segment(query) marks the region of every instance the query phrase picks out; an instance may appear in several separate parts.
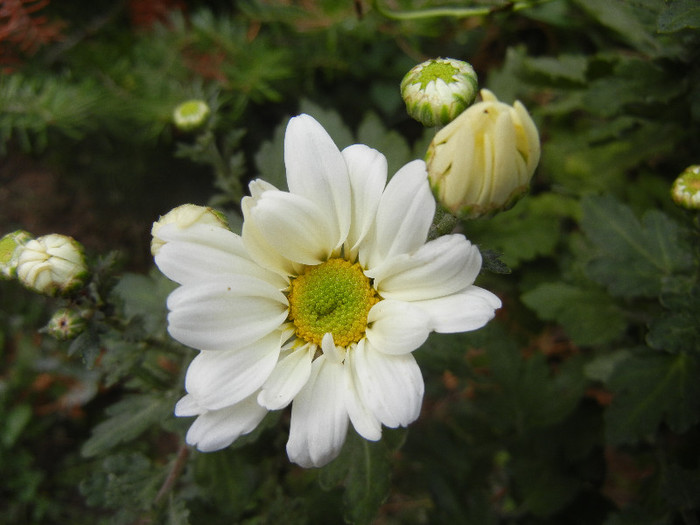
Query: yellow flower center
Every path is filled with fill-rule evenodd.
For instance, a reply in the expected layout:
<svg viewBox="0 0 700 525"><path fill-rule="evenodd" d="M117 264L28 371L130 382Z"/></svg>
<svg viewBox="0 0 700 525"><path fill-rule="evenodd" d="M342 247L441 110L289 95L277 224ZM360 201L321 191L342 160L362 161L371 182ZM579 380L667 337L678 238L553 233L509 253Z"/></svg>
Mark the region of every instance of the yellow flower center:
<svg viewBox="0 0 700 525"><path fill-rule="evenodd" d="M329 332L333 335L335 346L346 347L354 342L358 342L365 334L368 313L372 306L380 300L370 281L364 274L360 265L340 258L334 258L319 265L306 267L305 271L292 281L288 297L290 308L289 316L296 328L296 333L298 337L308 342L320 345L324 335Z"/></svg>

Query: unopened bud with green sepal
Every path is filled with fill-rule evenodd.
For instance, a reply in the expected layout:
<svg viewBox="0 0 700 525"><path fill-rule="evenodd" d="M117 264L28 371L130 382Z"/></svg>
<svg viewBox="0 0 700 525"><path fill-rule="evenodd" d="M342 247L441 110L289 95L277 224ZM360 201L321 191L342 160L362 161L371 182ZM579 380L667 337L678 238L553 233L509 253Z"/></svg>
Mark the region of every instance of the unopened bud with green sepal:
<svg viewBox="0 0 700 525"><path fill-rule="evenodd" d="M179 104L173 111L173 120L177 128L181 131L186 132L195 131L204 125L207 121L210 115L210 107L205 101L194 99Z"/></svg>
<svg viewBox="0 0 700 525"><path fill-rule="evenodd" d="M674 182L671 189L671 196L675 203L680 206L689 210L700 210L700 165L693 165L685 169L677 178Z"/></svg>
<svg viewBox="0 0 700 525"><path fill-rule="evenodd" d="M228 228L228 224L223 214L209 207L202 206L191 204L185 204L177 207L160 217L158 221L154 222L151 231L152 236L151 247L151 252L153 256L157 255L158 251L167 242L158 236L159 229L168 224L174 224L181 229L185 229L195 224L205 224L224 228Z"/></svg>
<svg viewBox="0 0 700 525"><path fill-rule="evenodd" d="M46 326L46 332L56 339L62 341L72 339L81 334L87 328L87 323L84 317L78 312L72 309L67 308L63 308L56 311Z"/></svg>
<svg viewBox="0 0 700 525"><path fill-rule="evenodd" d="M401 83L401 93L409 115L426 126L444 126L453 120L467 108L475 99L478 88L478 80L475 72L471 65L466 62L449 58L430 59L414 67L405 75Z"/></svg>
<svg viewBox="0 0 700 525"><path fill-rule="evenodd" d="M59 234L50 234L28 241L22 248L18 257L16 272L17 278L24 286L34 291L47 295L60 295L68 293L83 285L87 277L88 273L82 246L72 237Z"/></svg>
<svg viewBox="0 0 700 525"><path fill-rule="evenodd" d="M25 231L21 230L17 230L3 236L0 240L0 278L11 279L15 277L19 254L27 242L32 239L32 235Z"/></svg>

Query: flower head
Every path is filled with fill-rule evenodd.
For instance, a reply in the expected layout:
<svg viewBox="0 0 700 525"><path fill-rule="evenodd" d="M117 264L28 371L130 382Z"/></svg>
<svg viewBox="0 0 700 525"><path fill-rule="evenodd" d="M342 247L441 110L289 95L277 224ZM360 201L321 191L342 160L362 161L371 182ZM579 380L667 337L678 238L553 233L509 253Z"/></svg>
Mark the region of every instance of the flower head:
<svg viewBox="0 0 700 525"><path fill-rule="evenodd" d="M462 218L473 218L510 207L528 190L530 181L540 159L540 144L537 128L523 105L518 101L512 106L499 102L492 92L484 89L481 93L482 101L471 106L456 119L437 133L430 145L427 156L427 165L431 185L439 202L454 214Z"/></svg>
<svg viewBox="0 0 700 525"><path fill-rule="evenodd" d="M306 467L324 465L340 453L349 424L367 440L380 440L382 426L406 426L419 416L424 388L422 377L412 352L422 345L430 332L457 332L477 329L490 320L501 303L495 295L472 284L481 267L480 252L461 235L448 235L425 243L435 210L423 161L414 161L401 168L387 185L387 164L384 155L364 145L352 145L341 152L318 122L305 114L291 120L286 131L284 151L289 191L281 191L261 180L250 182L250 195L241 202L244 219L241 237L217 223L165 224L157 232L164 242L154 259L164 274L181 285L168 297L169 333L177 340L200 351L188 368L185 385L188 393L176 404L177 416L198 416L187 433L187 441L205 452L221 449L255 428L267 412L292 405L287 453L292 461Z"/></svg>
<svg viewBox="0 0 700 525"><path fill-rule="evenodd" d="M676 204L690 210L700 210L700 165L694 165L685 169L677 178L674 182L671 191L672 198Z"/></svg>
<svg viewBox="0 0 700 525"><path fill-rule="evenodd" d="M426 126L435 126L447 124L453 120L473 102L476 96L478 83L476 74L471 65L465 62L449 58L440 58L426 61L412 68L404 77L401 83L401 93L409 115Z"/></svg>
<svg viewBox="0 0 700 525"><path fill-rule="evenodd" d="M209 117L210 113L210 109L207 103L201 100L193 99L180 104L173 110L173 120L177 128L181 131L186 132L193 131L203 126Z"/></svg>
<svg viewBox="0 0 700 525"><path fill-rule="evenodd" d="M64 294L74 290L83 284L87 275L87 269L81 245L71 237L59 234L50 234L30 240L23 246L18 256L17 267L17 278L26 287L40 293L48 295Z"/></svg>
<svg viewBox="0 0 700 525"><path fill-rule="evenodd" d="M15 278L19 255L24 246L33 237L28 232L21 230L17 230L3 236L0 240L0 277L10 279Z"/></svg>

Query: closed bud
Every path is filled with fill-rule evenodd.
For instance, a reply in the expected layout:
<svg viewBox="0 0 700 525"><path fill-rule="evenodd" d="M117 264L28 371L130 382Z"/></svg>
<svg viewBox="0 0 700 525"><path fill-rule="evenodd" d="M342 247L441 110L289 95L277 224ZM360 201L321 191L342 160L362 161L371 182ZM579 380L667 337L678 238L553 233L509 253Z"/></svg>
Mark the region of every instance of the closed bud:
<svg viewBox="0 0 700 525"><path fill-rule="evenodd" d="M71 237L59 234L51 234L27 241L19 253L16 272L18 280L26 287L40 293L48 295L64 294L76 289L84 283L87 276L87 268L84 257L82 246Z"/></svg>
<svg viewBox="0 0 700 525"><path fill-rule="evenodd" d="M62 341L72 339L81 334L85 329L87 325L86 321L79 313L74 310L66 308L63 308L56 311L46 326L46 332L54 338Z"/></svg>
<svg viewBox="0 0 700 525"><path fill-rule="evenodd" d="M227 222L223 214L208 207L200 206L192 204L184 204L173 209L169 212L159 218L159 220L153 223L152 230L151 252L154 257L166 242L158 236L158 231L164 226L168 224L175 224L179 228L184 229L196 224L206 224L224 228L228 228Z"/></svg>
<svg viewBox="0 0 700 525"><path fill-rule="evenodd" d="M507 209L515 203L529 188L530 181L540 159L540 143L537 128L524 106L517 100L513 106L500 102L490 91L483 89L481 93L482 101L471 106L456 119L438 132L429 146L426 160L431 186L438 201L453 214L461 218L474 218Z"/></svg>
<svg viewBox="0 0 700 525"><path fill-rule="evenodd" d="M671 193L672 198L676 204L689 210L700 210L700 165L694 165L685 169L681 174L674 182L672 186Z"/></svg>
<svg viewBox="0 0 700 525"><path fill-rule="evenodd" d="M18 230L5 235L0 240L0 278L10 279L15 277L19 254L24 246L33 237L27 232L22 230Z"/></svg>
<svg viewBox="0 0 700 525"><path fill-rule="evenodd" d="M193 99L195 100L189 100L178 105L173 112L173 120L176 126L180 131L187 132L196 130L204 125L209 117L210 113L210 109L207 103L201 100Z"/></svg>
<svg viewBox="0 0 700 525"><path fill-rule="evenodd" d="M426 126L441 126L447 124L453 120L473 102L476 96L478 87L477 75L471 65L465 62L448 58L440 58L426 61L412 68L404 77L401 83L401 93L409 115Z"/></svg>

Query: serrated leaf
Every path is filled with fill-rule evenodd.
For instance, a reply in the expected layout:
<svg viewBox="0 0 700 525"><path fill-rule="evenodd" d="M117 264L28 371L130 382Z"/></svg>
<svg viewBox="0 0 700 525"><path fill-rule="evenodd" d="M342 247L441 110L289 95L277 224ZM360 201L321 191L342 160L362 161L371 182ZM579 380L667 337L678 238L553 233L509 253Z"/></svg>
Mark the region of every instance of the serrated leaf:
<svg viewBox="0 0 700 525"><path fill-rule="evenodd" d="M86 457L92 457L100 454L123 442L127 442L137 437L164 418L171 414L173 406L172 400L165 396L143 394L129 396L110 406L106 411L109 418L95 426L91 437L82 445L81 454Z"/></svg>
<svg viewBox="0 0 700 525"><path fill-rule="evenodd" d="M700 364L697 359L687 354L670 355L646 351L641 352L619 363L610 380L608 386L615 395L605 414L607 441L612 444L635 443L653 434L661 423L665 421L674 432L683 432L700 420Z"/></svg>
<svg viewBox="0 0 700 525"><path fill-rule="evenodd" d="M659 15L657 25L659 32L665 33L669 33L688 28L696 29L700 27L700 4L695 0L673 0L667 3Z"/></svg>
<svg viewBox="0 0 700 525"><path fill-rule="evenodd" d="M575 343L582 345L592 345L612 341L625 329L626 323L619 309L604 292L594 289L583 289L564 283L545 283L523 294L521 298L526 305L536 311L541 319L559 322Z"/></svg>
<svg viewBox="0 0 700 525"><path fill-rule="evenodd" d="M74 339L71 343L67 352L69 356L80 355L83 361L88 368L93 368L98 357L99 357L101 350L101 341L97 334L92 330L87 330Z"/></svg>
<svg viewBox="0 0 700 525"><path fill-rule="evenodd" d="M588 65L588 61L586 57L582 55L561 55L557 57L547 57L529 58L523 63L528 74L535 74L546 78L549 86L557 82L576 85L586 83L586 72Z"/></svg>
<svg viewBox="0 0 700 525"><path fill-rule="evenodd" d="M127 319L138 316L142 318L145 330L150 334L156 334L165 332L167 311L166 302L167 296L177 285L169 280L159 272L154 269L148 276L129 273L124 275L114 288L113 293L121 300L124 313Z"/></svg>
<svg viewBox="0 0 700 525"><path fill-rule="evenodd" d="M618 202L611 196L585 197L582 202L583 214L581 225L585 233L593 242L598 252L586 267L586 272L591 279L608 287L611 294L624 297L655 296L661 292L664 278L674 273L687 270L692 263L689 248L682 242L681 229L677 224L659 210L649 210L640 222L629 207Z"/></svg>

